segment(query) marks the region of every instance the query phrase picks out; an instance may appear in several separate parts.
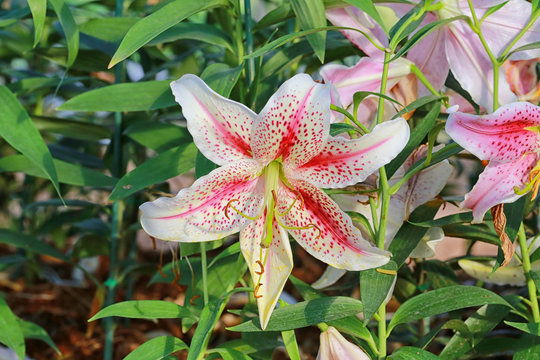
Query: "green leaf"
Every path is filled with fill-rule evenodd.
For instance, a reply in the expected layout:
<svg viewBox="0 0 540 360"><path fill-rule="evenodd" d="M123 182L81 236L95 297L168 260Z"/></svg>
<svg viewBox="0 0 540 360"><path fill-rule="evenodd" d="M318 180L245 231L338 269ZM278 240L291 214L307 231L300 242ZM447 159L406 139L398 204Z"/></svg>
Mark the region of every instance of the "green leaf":
<svg viewBox="0 0 540 360"><path fill-rule="evenodd" d="M505 61L513 54L517 52L529 50L532 50L540 48L540 41L536 41L516 48L511 51L506 55L504 59L501 60Z"/></svg>
<svg viewBox="0 0 540 360"><path fill-rule="evenodd" d="M28 0L28 4L32 13L33 20L34 24L34 40L33 47L36 47L40 40L44 25L46 16L47 4L47 0Z"/></svg>
<svg viewBox="0 0 540 360"><path fill-rule="evenodd" d="M330 124L330 136L335 136L350 131L359 132L359 129L355 126L350 124L342 123L334 123Z"/></svg>
<svg viewBox="0 0 540 360"><path fill-rule="evenodd" d="M61 355L61 352L44 329L38 325L31 322L25 321L18 319L19 325L22 331L23 335L25 339L35 339L40 340L46 343L55 350L58 355Z"/></svg>
<svg viewBox="0 0 540 360"><path fill-rule="evenodd" d="M496 12L508 3L508 1L504 2L503 2L490 8L484 13L482 17L479 21L480 24L482 24L485 19L490 15Z"/></svg>
<svg viewBox="0 0 540 360"><path fill-rule="evenodd" d="M107 17L105 18L100 18L92 19L79 26L80 32L101 40L114 43L119 43L128 31L139 19L135 17Z"/></svg>
<svg viewBox="0 0 540 360"><path fill-rule="evenodd" d="M72 14L64 0L49 0L52 5L54 10L58 17L64 33L66 40L68 51L67 63L66 64L68 68L74 63L78 53L79 47L79 32L78 30Z"/></svg>
<svg viewBox="0 0 540 360"><path fill-rule="evenodd" d="M113 304L101 310L87 321L94 321L103 318L113 316L128 318L145 319L154 319L165 318L170 319L179 318L192 317L191 313L181 306L169 301L153 300L133 300Z"/></svg>
<svg viewBox="0 0 540 360"><path fill-rule="evenodd" d="M428 95L430 96L425 96L412 102L406 106L400 111L391 118L395 119L405 114L430 103L435 101L439 101L443 98L442 97L435 95Z"/></svg>
<svg viewBox="0 0 540 360"><path fill-rule="evenodd" d="M425 360L435 360L439 359L437 356L427 351L420 348L409 346L405 346L399 348L391 354L388 358L390 360L416 360L420 359Z"/></svg>
<svg viewBox="0 0 540 360"><path fill-rule="evenodd" d="M69 261L68 257L53 247L44 242L33 237L28 235L17 232L7 229L0 229L0 243L12 245L25 250L29 252L41 254L50 256L65 261Z"/></svg>
<svg viewBox="0 0 540 360"><path fill-rule="evenodd" d="M95 141L105 139L109 139L111 136L111 132L107 127L87 122L58 118L39 116L33 115L32 119L37 129L41 131L64 135L76 139Z"/></svg>
<svg viewBox="0 0 540 360"><path fill-rule="evenodd" d="M540 323L524 323L516 322L504 321L505 324L532 335L540 336Z"/></svg>
<svg viewBox="0 0 540 360"><path fill-rule="evenodd" d="M9 306L0 295L0 343L4 344L8 347L14 350L20 360L23 360L25 356L25 345L23 333L17 317L11 310Z"/></svg>
<svg viewBox="0 0 540 360"><path fill-rule="evenodd" d="M123 133L136 142L143 146L154 150L159 153L163 152L184 143L192 142L192 138L187 128L172 124L155 121L138 121L127 127Z"/></svg>
<svg viewBox="0 0 540 360"><path fill-rule="evenodd" d="M392 260L396 263L398 268L402 266L411 253L416 247L427 231L427 228L416 226L411 223L404 223L401 227L391 243L388 250L392 253ZM418 207L410 216L410 220L413 221L433 219L437 212L441 204L439 201L439 203L431 202Z"/></svg>
<svg viewBox="0 0 540 360"><path fill-rule="evenodd" d="M239 351L234 349L226 348L218 348L220 347L212 349L206 351L206 354L219 354L223 360L251 360L252 358L242 352ZM205 358L209 359L211 358L207 357ZM212 358L213 359L216 357Z"/></svg>
<svg viewBox="0 0 540 360"><path fill-rule="evenodd" d="M326 322L357 314L363 310L362 303L356 299L345 297L325 297L302 302L274 310L265 331L284 331L314 325L322 322ZM249 332L262 331L258 318L230 328L228 329L232 331Z"/></svg>
<svg viewBox="0 0 540 360"><path fill-rule="evenodd" d="M187 349L188 347L183 341L173 336L159 336L148 341L138 347L125 357L124 360L160 360L165 358L169 355L181 350Z"/></svg>
<svg viewBox="0 0 540 360"><path fill-rule="evenodd" d="M397 275L397 264L391 260L390 262L376 269L372 269L360 271L360 284L361 298L363 305L364 322L366 323L370 321L381 305L384 301ZM390 270L391 271L396 271L395 275L388 274L379 272L378 269Z"/></svg>
<svg viewBox="0 0 540 360"><path fill-rule="evenodd" d="M421 28L408 40L392 58L390 61L393 61L403 56L415 45L431 33L441 27L446 25L451 22L459 20L465 20L469 18L464 15L454 17L445 19L443 19L432 22L425 26Z"/></svg>
<svg viewBox="0 0 540 360"><path fill-rule="evenodd" d="M489 334L511 310L508 306L491 304L483 306L466 320L465 323L472 334L476 342L478 342ZM440 355L441 359L461 359L466 353L472 349L473 345L462 333L456 332L442 351ZM514 303L514 299L509 299L510 302Z"/></svg>
<svg viewBox="0 0 540 360"><path fill-rule="evenodd" d="M357 118L358 108L360 104L366 97L370 95L374 95L378 97L381 97L394 103L400 106L404 106L401 104L396 100L384 94L368 91L357 91L353 96L353 115L356 120Z"/></svg>
<svg viewBox="0 0 540 360"><path fill-rule="evenodd" d="M198 325L195 330L190 346L187 360L196 360L200 358L200 355L204 353L206 349L214 328L225 307L226 303L223 299L216 299L216 300L209 302L202 310Z"/></svg>
<svg viewBox="0 0 540 360"><path fill-rule="evenodd" d="M345 2L357 7L363 11L377 22L385 32L386 33L388 34L388 30L384 22L375 7L372 0L345 0Z"/></svg>
<svg viewBox="0 0 540 360"><path fill-rule="evenodd" d="M443 226L443 230L446 236L451 237L456 237L476 241L480 241L496 245L500 245L500 240L497 234L490 228L485 224L454 224L450 225Z"/></svg>
<svg viewBox="0 0 540 360"><path fill-rule="evenodd" d="M473 219L472 212L464 212L462 213L454 214L439 218L435 220L431 220L420 222L415 222L409 221L412 225L423 227L438 227L455 224L470 223ZM491 214L485 214L484 221L492 220Z"/></svg>
<svg viewBox="0 0 540 360"><path fill-rule="evenodd" d="M162 182L181 174L193 168L197 151L196 147L193 143L189 143L173 148L162 153L138 166L133 170L122 177L115 186L110 196L111 201L122 199L144 188L154 184Z"/></svg>
<svg viewBox="0 0 540 360"><path fill-rule="evenodd" d="M111 85L85 92L70 99L60 106L58 110L85 111L112 111L117 112L144 111L164 108L177 105L175 101L169 86L170 81L146 81L148 82L127 83Z"/></svg>
<svg viewBox="0 0 540 360"><path fill-rule="evenodd" d="M113 57L109 65L110 68L119 62L127 58L143 46L160 34L190 16L202 11L217 7L228 6L228 1L224 0L190 1L192 0L174 0L165 5L150 15L140 20L130 28Z"/></svg>
<svg viewBox="0 0 540 360"><path fill-rule="evenodd" d="M455 286L450 286L438 289L418 295L408 300L400 306L394 315L388 326L388 334L397 325L413 321L447 312L464 308L489 304L498 304L512 307L507 301L498 295L488 290L472 286L457 285Z"/></svg>
<svg viewBox="0 0 540 360"><path fill-rule="evenodd" d="M423 12L420 16L421 7L417 5L413 8L407 13L399 19L397 23L391 28L389 33L390 43L389 47L392 49L395 49L395 45L399 44L400 42L417 29L425 17L427 12ZM408 23L408 24L404 29L403 27L412 17L414 20Z"/></svg>
<svg viewBox="0 0 540 360"><path fill-rule="evenodd" d="M540 339L536 336L527 335L527 334L519 339L513 341L514 345L512 350L516 350L513 357L513 360L540 360Z"/></svg>
<svg viewBox="0 0 540 360"><path fill-rule="evenodd" d="M226 33L212 25L187 22L178 24L163 32L148 43L149 45L153 45L180 40L187 39L201 41L213 45L221 46L232 53L235 51L232 46L230 36Z"/></svg>
<svg viewBox="0 0 540 360"><path fill-rule="evenodd" d="M105 187L110 187L116 184L116 179L108 176L95 170L89 169L76 164L72 164L61 160L54 159L53 162L59 174L58 182L78 186ZM0 158L0 172L22 172L29 175L44 178L48 178L48 176L28 158L22 155L14 155Z"/></svg>
<svg viewBox="0 0 540 360"><path fill-rule="evenodd" d="M208 174L212 171L218 168L218 165L217 165L208 159L199 151L197 153L195 164L195 174L196 178L199 178Z"/></svg>
<svg viewBox="0 0 540 360"><path fill-rule="evenodd" d="M530 273L531 277L534 282L537 289L540 289L540 271L532 271L531 269Z"/></svg>
<svg viewBox="0 0 540 360"><path fill-rule="evenodd" d="M0 124L0 135L12 146L24 155L30 160L50 179L59 195L58 177L52 157L44 141L25 110L10 90L4 86L0 86Z"/></svg>
<svg viewBox="0 0 540 360"><path fill-rule="evenodd" d="M434 127L440 112L440 103L435 103L434 105L422 120L415 127L411 133L408 143L398 156L385 167L386 169L388 178L391 178L392 176L405 161L408 157L422 142L431 129Z"/></svg>
<svg viewBox="0 0 540 360"><path fill-rule="evenodd" d="M286 349L290 359L293 360L300 360L301 358L299 352L298 346L294 330L289 330L285 331L282 331L281 333L284 343Z"/></svg>
<svg viewBox="0 0 540 360"><path fill-rule="evenodd" d="M215 63L205 68L205 69L201 75L201 79L205 81L207 85L219 94L228 98L232 90L240 77L243 67L242 65L232 68L225 64L221 63Z"/></svg>
<svg viewBox="0 0 540 360"><path fill-rule="evenodd" d="M302 30L308 30L323 27L327 24L324 4L322 0L292 0L291 2L292 8L296 16ZM326 40L326 32L317 32L307 36L307 39L321 63L324 63Z"/></svg>

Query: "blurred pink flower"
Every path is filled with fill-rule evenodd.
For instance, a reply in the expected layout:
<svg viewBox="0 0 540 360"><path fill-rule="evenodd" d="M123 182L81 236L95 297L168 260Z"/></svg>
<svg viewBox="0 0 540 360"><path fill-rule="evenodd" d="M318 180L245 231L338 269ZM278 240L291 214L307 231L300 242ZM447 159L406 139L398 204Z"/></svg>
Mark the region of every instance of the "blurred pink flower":
<svg viewBox="0 0 540 360"><path fill-rule="evenodd" d="M369 356L360 348L356 345L353 344L344 338L342 334L333 327L329 325L328 329L320 334L320 347L316 360L370 360Z"/></svg>
<svg viewBox="0 0 540 360"><path fill-rule="evenodd" d="M478 116L457 112L450 115L446 124L446 132L460 145L480 159L489 161L474 187L466 196L460 206L473 210L474 222L481 222L485 212L495 205L502 203L512 203L529 191L533 191L535 197L540 183L540 133L540 107L524 102L517 102L505 105L492 114Z"/></svg>

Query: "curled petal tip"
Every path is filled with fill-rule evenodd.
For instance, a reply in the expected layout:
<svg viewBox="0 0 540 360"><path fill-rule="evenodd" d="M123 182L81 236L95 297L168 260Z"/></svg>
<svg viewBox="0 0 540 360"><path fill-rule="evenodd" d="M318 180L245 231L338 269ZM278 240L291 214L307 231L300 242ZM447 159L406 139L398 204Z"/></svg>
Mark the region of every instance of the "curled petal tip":
<svg viewBox="0 0 540 360"><path fill-rule="evenodd" d="M451 114L456 113L459 109L459 105L457 104L452 106L448 108L447 108L446 112L449 114Z"/></svg>

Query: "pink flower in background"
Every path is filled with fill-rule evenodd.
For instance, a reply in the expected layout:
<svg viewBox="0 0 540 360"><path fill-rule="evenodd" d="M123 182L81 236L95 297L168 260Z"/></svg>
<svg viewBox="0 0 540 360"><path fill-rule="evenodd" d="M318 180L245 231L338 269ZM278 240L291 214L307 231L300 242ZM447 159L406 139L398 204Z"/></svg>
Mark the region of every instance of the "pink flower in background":
<svg viewBox="0 0 540 360"><path fill-rule="evenodd" d="M524 102L517 102L503 106L491 114L478 116L457 112L450 115L446 124L446 131L457 143L480 159L489 161L472 190L467 194L461 206L473 210L474 222L481 222L485 212L495 205L502 203L511 203L531 190L535 196L540 182L540 137L539 133L540 125L540 107Z"/></svg>
<svg viewBox="0 0 540 360"><path fill-rule="evenodd" d="M503 69L505 70L506 78L512 90L517 96L520 101L527 101L535 104L540 102L540 85L536 69L539 58L534 59L526 60L516 60L518 61L509 60L503 63Z"/></svg>
<svg viewBox="0 0 540 360"><path fill-rule="evenodd" d="M329 86L315 83L306 73L295 76L283 84L258 115L243 105L222 97L214 92L200 79L193 75L186 75L171 84L174 95L180 104L195 143L203 154L221 167L196 181L190 188L182 189L175 198L162 198L143 204L141 222L144 229L150 235L163 240L190 242L214 240L239 232L242 252L248 264L255 286L261 325L265 327L293 265L288 233L294 237L297 243L318 259L338 268L360 270L380 266L388 261L389 253L373 246L363 238L350 219L319 187L343 187L361 181L375 170L392 160L404 147L409 137L409 127L403 118L379 125L370 133L358 139L333 138L329 136L330 105Z"/></svg>
<svg viewBox="0 0 540 360"><path fill-rule="evenodd" d="M480 40L465 21L457 20L436 30L418 43L407 53L407 58L416 64L436 89L441 89L450 69L464 89L468 91L478 104L488 109L492 109L493 91L493 70L491 62ZM492 52L498 56L527 23L531 15L531 4L524 0L510 0L501 9L490 15L482 22L481 29ZM356 8L349 7L327 11L327 17L335 25L356 27L372 36L383 47L387 46L387 40L381 33L382 29L368 16ZM467 0L440 0L442 7L436 12L427 14L421 26L440 19L450 18L461 15L471 16ZM372 45L362 34L352 31L344 31L345 35L358 47L371 56L381 57L382 52ZM412 5L389 3L379 7L381 12L395 21L403 16L411 9ZM505 104L518 100L504 77L504 71L500 68L499 87L499 104ZM504 2L503 0L471 0L478 18L482 18L489 8ZM536 41L540 38L540 24L538 20L516 44L514 48ZM536 58L540 56L540 49L532 49L515 53L510 57L514 60ZM425 95L426 91L423 86L419 86L420 95ZM393 13L387 14L391 9Z"/></svg>
<svg viewBox="0 0 540 360"><path fill-rule="evenodd" d="M320 347L316 360L369 360L369 357L361 348L345 339L341 333L333 327L329 325L328 329L320 334Z"/></svg>

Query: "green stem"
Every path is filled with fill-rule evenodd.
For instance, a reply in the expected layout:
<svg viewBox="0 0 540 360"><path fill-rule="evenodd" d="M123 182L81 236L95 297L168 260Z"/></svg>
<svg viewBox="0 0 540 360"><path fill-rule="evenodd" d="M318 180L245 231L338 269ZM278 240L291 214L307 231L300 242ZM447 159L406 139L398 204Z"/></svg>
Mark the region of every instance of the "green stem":
<svg viewBox="0 0 540 360"><path fill-rule="evenodd" d="M522 37L530 28L535 22L536 20L540 15L540 11L536 11L535 13L531 14L531 18L528 23L508 45L504 51L500 55L499 59L501 63L504 62L506 57L513 47Z"/></svg>
<svg viewBox="0 0 540 360"><path fill-rule="evenodd" d="M105 307L114 303L117 284L118 282L117 278L118 246L122 223L122 205L120 201L115 201L112 205L111 232L111 236L109 260L109 276L105 283L107 290L105 302ZM114 116L113 151L113 161L112 172L115 177L120 178L122 174L122 113L116 112ZM114 341L115 323L113 318L108 318L104 319L105 335L104 360L112 360L114 351ZM115 66L115 83L119 83L123 81L124 73L124 67L122 63ZM116 0L115 17L121 17L123 10L123 0Z"/></svg>
<svg viewBox="0 0 540 360"><path fill-rule="evenodd" d="M422 72L415 64L411 64L411 72L416 75L416 76L429 91L434 95L439 96L441 95L433 86L424 75Z"/></svg>
<svg viewBox="0 0 540 360"><path fill-rule="evenodd" d="M246 43L246 48L247 56L253 52L253 26L251 10L251 0L244 0L244 19L245 23ZM255 59L250 57L247 61L246 74L248 89L253 82L254 78L255 70Z"/></svg>
<svg viewBox="0 0 540 360"><path fill-rule="evenodd" d="M389 61L391 56L391 52L385 52L383 68L382 73L381 85L380 90L380 94L385 94L386 90L388 74L389 70ZM378 124L382 123L383 119L384 107L384 98L381 96L379 96L378 108L377 119L377 124Z"/></svg>
<svg viewBox="0 0 540 360"><path fill-rule="evenodd" d="M526 236L523 223L521 223L518 233L518 240L522 255L522 262L524 274L526 278L527 286L529 294L530 303L532 311L534 322L540 322L540 313L538 301L537 296L537 290L534 281L530 275L531 267L530 259L529 254L529 250L527 245Z"/></svg>
<svg viewBox="0 0 540 360"><path fill-rule="evenodd" d="M203 298L205 307L208 303L208 294L207 273L207 260L206 255L205 242L200 242L201 258L202 281L203 283Z"/></svg>
<svg viewBox="0 0 540 360"><path fill-rule="evenodd" d="M498 101L499 79L499 69L501 64L498 60L494 55L488 45L481 31L480 23L479 22L473 6L472 4L472 0L468 0L468 4L472 15L473 21L471 28L478 36L492 64L493 70L493 111L498 108Z"/></svg>

